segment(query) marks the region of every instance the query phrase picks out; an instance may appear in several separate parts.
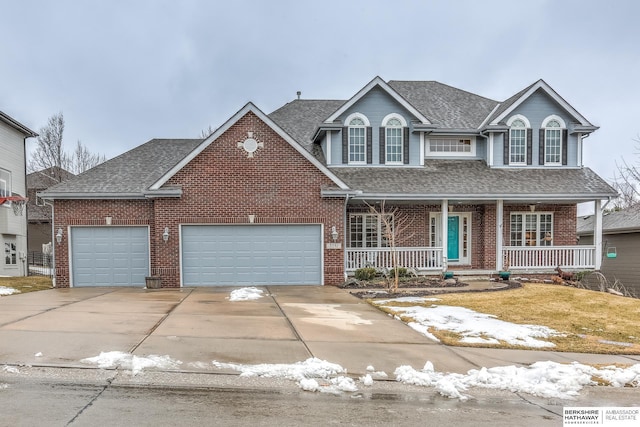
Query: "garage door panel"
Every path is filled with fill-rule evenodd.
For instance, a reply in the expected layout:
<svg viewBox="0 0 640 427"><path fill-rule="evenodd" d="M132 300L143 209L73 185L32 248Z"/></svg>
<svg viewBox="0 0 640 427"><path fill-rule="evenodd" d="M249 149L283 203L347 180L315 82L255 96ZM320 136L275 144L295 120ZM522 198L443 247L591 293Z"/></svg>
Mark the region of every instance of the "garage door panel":
<svg viewBox="0 0 640 427"><path fill-rule="evenodd" d="M186 225L182 227L182 272L184 285L255 285L278 284L304 284L317 285L321 284L321 260L322 254L321 229L320 225L260 225L208 225L196 226Z"/></svg>
<svg viewBox="0 0 640 427"><path fill-rule="evenodd" d="M74 286L145 286L145 277L149 275L149 243L147 227L73 227L71 231L72 267L72 278Z"/></svg>

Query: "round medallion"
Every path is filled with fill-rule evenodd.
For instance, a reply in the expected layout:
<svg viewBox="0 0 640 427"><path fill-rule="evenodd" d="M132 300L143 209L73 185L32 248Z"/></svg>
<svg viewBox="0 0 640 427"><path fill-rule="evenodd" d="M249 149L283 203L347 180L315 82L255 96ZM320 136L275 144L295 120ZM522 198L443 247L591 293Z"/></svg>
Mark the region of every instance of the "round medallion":
<svg viewBox="0 0 640 427"><path fill-rule="evenodd" d="M258 148L258 143L255 139L251 138L248 138L244 140L243 145L244 150L248 153L254 153Z"/></svg>

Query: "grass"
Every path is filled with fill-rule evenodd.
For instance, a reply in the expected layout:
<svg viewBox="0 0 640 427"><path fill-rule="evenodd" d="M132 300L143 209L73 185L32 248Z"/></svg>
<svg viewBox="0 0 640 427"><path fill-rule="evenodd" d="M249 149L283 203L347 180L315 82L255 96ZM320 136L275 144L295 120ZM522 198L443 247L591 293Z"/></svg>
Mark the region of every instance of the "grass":
<svg viewBox="0 0 640 427"><path fill-rule="evenodd" d="M556 285L536 284L524 284L522 288L498 292L443 294L437 296L441 301L423 303L426 308L434 304L465 307L478 312L495 315L502 320L518 324L530 324L548 326L566 336L548 338L547 341L552 342L557 346L546 350L566 352L613 354L640 354L640 299L625 298L605 293ZM460 343L458 335L447 331L435 330L429 330L446 345L484 347L488 345ZM502 343L489 347L510 348L523 348ZM413 303L401 305L417 305ZM626 346L616 343L626 343Z"/></svg>
<svg viewBox="0 0 640 427"><path fill-rule="evenodd" d="M26 277L0 277L0 285L9 288L13 288L23 293L44 290L52 288L52 279L48 277L38 276L28 276Z"/></svg>

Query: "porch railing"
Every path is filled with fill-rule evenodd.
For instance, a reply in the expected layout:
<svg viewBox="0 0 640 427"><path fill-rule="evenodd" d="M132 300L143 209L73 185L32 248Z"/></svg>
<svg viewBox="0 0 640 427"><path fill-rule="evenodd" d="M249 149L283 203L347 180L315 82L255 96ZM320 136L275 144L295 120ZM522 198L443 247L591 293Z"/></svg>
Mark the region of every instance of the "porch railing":
<svg viewBox="0 0 640 427"><path fill-rule="evenodd" d="M503 259L508 260L511 270L538 269L553 269L559 266L563 268L580 269L591 269L595 268L595 246L579 245L581 246L521 247L509 246L503 248Z"/></svg>
<svg viewBox="0 0 640 427"><path fill-rule="evenodd" d="M442 270L443 266L443 249L440 247L403 247L394 249L398 260L397 265L402 267L411 268L418 270ZM392 268L394 264L393 261L393 251L389 248L347 248L347 271L354 271L360 268L368 267L381 268Z"/></svg>

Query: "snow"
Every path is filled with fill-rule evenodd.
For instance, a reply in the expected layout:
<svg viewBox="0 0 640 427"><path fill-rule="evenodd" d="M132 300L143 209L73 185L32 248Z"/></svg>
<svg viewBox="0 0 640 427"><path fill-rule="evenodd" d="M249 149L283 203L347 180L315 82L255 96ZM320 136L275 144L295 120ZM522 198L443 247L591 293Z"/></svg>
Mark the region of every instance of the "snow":
<svg viewBox="0 0 640 427"><path fill-rule="evenodd" d="M256 300L262 297L264 291L255 287L249 287L245 288L240 288L235 290L230 293L229 301L241 301Z"/></svg>
<svg viewBox="0 0 640 427"><path fill-rule="evenodd" d="M13 288L2 286L0 286L0 296L6 296L11 295L16 293L20 293L20 291Z"/></svg>
<svg viewBox="0 0 640 427"><path fill-rule="evenodd" d="M43 353L42 352L38 352L34 354L34 357L42 357L43 355Z"/></svg>
<svg viewBox="0 0 640 427"><path fill-rule="evenodd" d="M405 307L401 306L387 305L391 301L403 300L400 298L395 300L377 301L373 303L393 312L396 317L412 318L415 322L408 322L409 326L428 337L437 341L436 337L429 332L429 328L451 331L462 335L461 342L466 343L497 344L504 342L512 345L533 348L543 348L554 347L555 344L541 339L561 335L560 333L548 327L536 325L521 325L503 321L492 315L477 312L463 307L436 305L430 307L414 306Z"/></svg>
<svg viewBox="0 0 640 427"><path fill-rule="evenodd" d="M13 373L16 374L20 373L18 369L18 368L11 366L5 365L2 367L2 371L9 373Z"/></svg>
<svg viewBox="0 0 640 427"><path fill-rule="evenodd" d="M120 368L130 370L134 376L144 370L149 368L164 369L176 369L183 363L168 356L151 355L144 357L132 355L132 354L119 351L111 351L109 352L101 352L98 356L82 359L80 363L94 364L103 369L110 368Z"/></svg>

